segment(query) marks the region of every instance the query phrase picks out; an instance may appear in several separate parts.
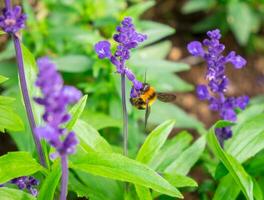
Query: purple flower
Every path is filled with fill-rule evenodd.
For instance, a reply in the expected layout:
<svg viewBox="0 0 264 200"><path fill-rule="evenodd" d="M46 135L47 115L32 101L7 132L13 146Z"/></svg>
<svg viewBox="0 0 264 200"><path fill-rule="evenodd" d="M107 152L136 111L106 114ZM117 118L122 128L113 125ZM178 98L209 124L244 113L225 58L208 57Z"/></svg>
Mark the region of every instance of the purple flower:
<svg viewBox="0 0 264 200"><path fill-rule="evenodd" d="M0 16L0 26L3 30L5 32L11 34L11 33L15 34L16 33L21 29L25 27L25 25L26 15L22 13L22 10L20 6L16 6L10 10L4 9L3 10L3 15Z"/></svg>
<svg viewBox="0 0 264 200"><path fill-rule="evenodd" d="M113 35L113 39L118 43L117 49L112 56L111 50L111 46L109 42L107 41L101 41L96 44L94 48L99 58L102 59L106 58L110 60L112 64L116 65L116 69L117 73L121 74L125 74L130 81L132 82L133 86L131 90L131 95L138 93L140 89L142 89L143 85L141 82L136 79L134 74L133 73L130 69L126 68L125 63L130 57L130 53L131 49L136 48L138 45L140 43L147 39L147 36L143 34L136 32L134 25L131 18L130 17L126 17L121 23L121 25L116 28L117 33ZM136 93L134 93L134 90L136 90Z"/></svg>
<svg viewBox="0 0 264 200"><path fill-rule="evenodd" d="M194 41L188 44L187 48L190 54L201 57L207 62L207 66L206 79L209 81L208 86L204 85L199 85L196 90L199 99L209 101L209 109L219 112L221 118L230 121L235 122L237 118L234 110L237 108L244 109L249 102L249 98L246 96L236 98L232 97L225 97L224 93L226 92L229 82L228 78L225 74L225 68L227 63L230 63L237 69L244 67L246 64L246 60L239 55L235 55L237 54L233 51L226 56L224 56L223 53L225 46L220 43L221 36L220 32L218 29L211 31L207 32L208 39L203 40L203 42ZM216 133L221 144L225 139L231 138L232 134L231 128L223 128L221 129L217 129Z"/></svg>
<svg viewBox="0 0 264 200"><path fill-rule="evenodd" d="M38 191L35 187L39 185L39 181L33 177L32 176L26 177L28 176L25 176L17 178L11 180L10 183L13 184L17 185L17 186L20 190L24 190L25 189L29 191L33 196L37 196L38 192Z"/></svg>
<svg viewBox="0 0 264 200"><path fill-rule="evenodd" d="M64 86L63 80L60 74L56 70L55 64L50 61L47 57L37 59L37 63L39 68L39 72L36 84L41 90L43 94L43 97L34 98L36 102L44 107L44 111L43 118L46 124L45 126L36 128L36 132L40 138L44 138L48 141L50 145L54 147L57 151L56 155L58 154L61 156L74 153L78 140L73 132L68 132L64 127L63 129L63 124L70 120L71 117L67 111L67 107L71 104L75 103L82 97L82 93L74 87L70 86Z"/></svg>

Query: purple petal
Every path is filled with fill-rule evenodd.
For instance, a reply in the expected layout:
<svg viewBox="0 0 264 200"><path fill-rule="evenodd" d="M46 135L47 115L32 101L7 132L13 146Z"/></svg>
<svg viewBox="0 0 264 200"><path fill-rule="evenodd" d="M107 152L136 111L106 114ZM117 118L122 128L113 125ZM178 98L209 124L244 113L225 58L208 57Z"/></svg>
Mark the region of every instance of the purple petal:
<svg viewBox="0 0 264 200"><path fill-rule="evenodd" d="M100 59L106 58L110 58L111 56L111 52L110 47L111 49L111 44L107 41L101 41L97 43L96 43L94 47L95 50L97 54Z"/></svg>
<svg viewBox="0 0 264 200"><path fill-rule="evenodd" d="M187 45L187 48L190 54L192 54L194 56L199 56L203 57L205 53L201 43L197 41L194 41L190 43Z"/></svg>
<svg viewBox="0 0 264 200"><path fill-rule="evenodd" d="M199 99L201 100L205 100L209 98L209 93L207 87L204 85L198 85L196 89L196 93L197 93Z"/></svg>

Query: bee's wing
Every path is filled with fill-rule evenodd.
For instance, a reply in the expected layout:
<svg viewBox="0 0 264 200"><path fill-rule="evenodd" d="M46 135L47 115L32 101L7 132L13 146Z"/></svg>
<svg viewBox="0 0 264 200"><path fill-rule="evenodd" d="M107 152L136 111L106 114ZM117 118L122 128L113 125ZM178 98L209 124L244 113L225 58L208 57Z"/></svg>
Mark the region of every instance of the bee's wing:
<svg viewBox="0 0 264 200"><path fill-rule="evenodd" d="M145 130L146 128L148 119L151 111L151 107L149 106L148 101L146 105L145 118Z"/></svg>
<svg viewBox="0 0 264 200"><path fill-rule="evenodd" d="M176 99L176 95L171 93L159 93L161 92L157 93L157 97L160 101L165 102L172 102Z"/></svg>

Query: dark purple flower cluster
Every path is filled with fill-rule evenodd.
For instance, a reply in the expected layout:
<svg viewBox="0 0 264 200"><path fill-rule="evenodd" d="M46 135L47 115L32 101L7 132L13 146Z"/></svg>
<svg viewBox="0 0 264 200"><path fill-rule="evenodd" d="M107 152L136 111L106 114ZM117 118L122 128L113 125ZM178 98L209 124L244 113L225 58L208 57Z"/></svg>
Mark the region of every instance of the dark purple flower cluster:
<svg viewBox="0 0 264 200"><path fill-rule="evenodd" d="M140 43L147 39L147 36L143 34L139 33L137 33L130 17L126 17L121 23L121 25L116 28L117 32L113 37L113 38L118 44L117 48L114 54L112 56L111 49L111 44L107 41L102 41L98 42L95 46L95 50L98 55L99 58L102 59L106 58L110 60L116 67L117 71L117 73L121 74L125 74L129 80L133 83L133 86L131 92L131 97L135 96L140 89L142 89L143 85L142 83L135 78L135 76L132 71L128 69L125 65L126 59L127 61L130 57L130 53L131 49L136 48L138 45Z"/></svg>
<svg viewBox="0 0 264 200"><path fill-rule="evenodd" d="M59 154L61 156L74 153L76 146L78 142L74 132L69 132L61 126L65 123L70 120L70 116L67 110L68 105L76 103L81 97L82 93L74 87L70 86L65 86L62 78L60 74L56 71L56 67L54 63L50 61L47 57L38 59L37 63L39 68L39 72L37 80L35 85L41 89L43 96L42 98L35 98L35 101L39 104L44 106L45 110L43 117L43 119L47 124L43 127L38 127L36 131L39 137L44 138L54 147L56 148L57 152L55 155Z"/></svg>
<svg viewBox="0 0 264 200"><path fill-rule="evenodd" d="M210 104L210 109L214 111L218 111L222 119L234 122L236 121L236 116L235 109L239 108L243 110L247 105L249 101L249 97L243 96L237 98L231 97L227 97L223 94L226 92L229 81L225 74L225 68L227 63L231 63L236 69L239 69L246 65L246 60L239 55L232 51L226 56L223 55L223 53L225 46L220 43L221 36L220 32L218 29L211 31L207 32L208 39L204 39L202 43L198 41L194 41L188 44L187 48L190 53L194 56L198 56L203 58L207 63L208 69L207 67L206 79L209 80L208 86L204 85L199 85L196 90L198 97L202 100L208 100ZM230 127L227 127L216 130L217 135L221 143L232 136L232 132Z"/></svg>
<svg viewBox="0 0 264 200"><path fill-rule="evenodd" d="M27 177L29 176L24 176L22 177L16 178L11 180L10 183L13 184L17 185L17 186L20 190L24 190L25 189L29 191L33 196L37 196L38 192L39 191L35 188L38 184L39 186L39 181L33 177L31 176Z"/></svg>
<svg viewBox="0 0 264 200"><path fill-rule="evenodd" d="M13 34L17 33L20 29L24 28L25 26L26 15L22 13L22 10L20 6L16 6L10 10L4 9L3 10L3 14L4 15L0 16L0 26L3 30L5 32L11 34L11 33Z"/></svg>

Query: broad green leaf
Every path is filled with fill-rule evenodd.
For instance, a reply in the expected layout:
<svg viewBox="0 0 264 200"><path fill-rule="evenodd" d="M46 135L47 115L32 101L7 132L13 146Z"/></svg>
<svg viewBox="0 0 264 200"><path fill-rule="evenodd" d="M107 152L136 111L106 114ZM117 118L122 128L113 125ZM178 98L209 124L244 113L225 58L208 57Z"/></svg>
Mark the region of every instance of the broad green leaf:
<svg viewBox="0 0 264 200"><path fill-rule="evenodd" d="M199 11L207 10L211 8L216 2L215 0L198 0L200 1L194 0L190 0L186 2L182 8L182 12L185 14L187 14Z"/></svg>
<svg viewBox="0 0 264 200"><path fill-rule="evenodd" d="M187 148L192 140L192 137L188 132L184 131L175 136L171 139L167 140L166 142L161 149L153 159L149 166L153 169L155 170L157 169L160 171L164 171L165 168L170 164L177 158L178 158L184 149Z"/></svg>
<svg viewBox="0 0 264 200"><path fill-rule="evenodd" d="M176 173L180 175L184 175L188 174L188 173L191 168L197 161L199 159L205 148L206 143L206 139L205 136L201 136L198 140L194 142L191 146L181 153L179 157L174 160L165 170L165 173Z"/></svg>
<svg viewBox="0 0 264 200"><path fill-rule="evenodd" d="M172 46L171 42L167 40L166 41L160 42L157 44L153 44L153 45L138 49L137 51L133 52L131 57L130 60L134 60L138 59L142 60L146 59L150 59L154 58L159 60L164 59L165 59L168 54L169 53ZM162 51L159 50L163 49L162 50Z"/></svg>
<svg viewBox="0 0 264 200"><path fill-rule="evenodd" d="M77 104L72 107L69 113L70 113L71 117L71 120L67 123L66 128L69 130L71 130L75 124L76 122L80 117L81 116L86 104L87 99L87 95L86 95L82 97Z"/></svg>
<svg viewBox="0 0 264 200"><path fill-rule="evenodd" d="M12 42L11 41L9 42L8 43L4 51L1 51L0 56L0 61L6 60L9 59L16 57L15 56L14 46Z"/></svg>
<svg viewBox="0 0 264 200"><path fill-rule="evenodd" d="M51 171L45 179L41 185L38 196L37 200L54 200L54 198L55 192L60 180L61 176L61 167L59 164L59 162L55 163L54 164Z"/></svg>
<svg viewBox="0 0 264 200"><path fill-rule="evenodd" d="M260 114L244 122L234 135L226 147L226 152L230 154L236 158L241 163L245 161L256 154L257 153L264 148L264 114Z"/></svg>
<svg viewBox="0 0 264 200"><path fill-rule="evenodd" d="M177 174L169 173L164 173L163 176L166 180L174 186L178 188L185 187L197 187L198 185L194 179L193 181L193 179L186 176L181 175Z"/></svg>
<svg viewBox="0 0 264 200"><path fill-rule="evenodd" d="M123 189L124 189L121 184L120 184L116 181L102 177L98 176L96 176L77 170L70 170L69 183L69 190L76 192L78 197L84 197L88 198L92 200L100 200L104 199L111 200L123 200Z"/></svg>
<svg viewBox="0 0 264 200"><path fill-rule="evenodd" d="M134 18L138 18L146 11L150 8L155 5L155 1L151 0L150 1L142 2L129 7L126 10L122 16L124 17L126 16L130 16Z"/></svg>
<svg viewBox="0 0 264 200"><path fill-rule="evenodd" d="M174 29L166 25L150 21L141 21L141 22L138 27L142 29L143 29L143 33L147 35L148 37L148 39L143 42L140 46L145 46L151 44L160 40L174 33L175 31Z"/></svg>
<svg viewBox="0 0 264 200"><path fill-rule="evenodd" d="M81 73L86 71L91 68L92 61L87 56L81 55L68 55L66 56L54 59L54 61L57 65L58 69L59 70L63 72L76 73Z"/></svg>
<svg viewBox="0 0 264 200"><path fill-rule="evenodd" d="M81 170L91 174L105 177L122 181L134 183L134 184L147 187L161 193L180 198L183 198L180 192L154 171L145 165L133 160L123 156L119 154L111 153L89 153L85 155L75 155L73 159L73 163L69 164L71 168Z"/></svg>
<svg viewBox="0 0 264 200"><path fill-rule="evenodd" d="M82 119L88 122L92 126L96 129L99 130L109 127L114 127L121 128L122 126L122 121L120 120L115 119L103 113L88 111L88 110L83 112ZM115 107L114 109L116 109Z"/></svg>
<svg viewBox="0 0 264 200"><path fill-rule="evenodd" d="M0 84L8 80L8 78L4 76L0 75Z"/></svg>
<svg viewBox="0 0 264 200"><path fill-rule="evenodd" d="M174 120L178 122L175 125L175 127L182 128L195 128L201 130L202 133L203 131L203 124L196 119L188 115L180 108L174 105L170 104L168 104L157 101L152 107L151 113L149 119L149 123L158 124L161 122L159 121L163 121L171 119L176 119Z"/></svg>
<svg viewBox="0 0 264 200"><path fill-rule="evenodd" d="M213 197L213 200L236 200L240 192L240 188L239 187L235 182L232 176L230 174L221 179L219 184L218 184L217 188Z"/></svg>
<svg viewBox="0 0 264 200"><path fill-rule="evenodd" d="M230 173L233 178L240 188L248 200L253 200L253 183L251 178L246 172L240 163L232 156L226 153L221 147L216 137L215 132L215 128L218 128L230 125L233 123L222 121L220 121L214 125L209 131L208 135L207 136L208 144L210 148L218 159L220 159L222 163L223 163Z"/></svg>
<svg viewBox="0 0 264 200"><path fill-rule="evenodd" d="M148 164L152 160L163 145L167 139L175 123L175 121L171 120L167 120L169 121L166 121L153 130L148 136L138 152L136 160L142 163Z"/></svg>
<svg viewBox="0 0 264 200"><path fill-rule="evenodd" d="M6 129L10 131L20 131L24 129L24 125L22 120L21 119L17 114L15 111L13 111L12 107L9 105L0 105L0 130L4 132L5 128ZM1 101L0 103L1 104Z"/></svg>
<svg viewBox="0 0 264 200"><path fill-rule="evenodd" d="M241 45L246 45L249 39L249 37L253 28L252 26L254 25L255 18L253 14L251 9L247 3L238 1L233 1L235 2L230 3L228 7L228 18L227 18L230 25L230 27L236 37L236 38ZM240 20L243 19L243 22Z"/></svg>
<svg viewBox="0 0 264 200"><path fill-rule="evenodd" d="M84 150L88 152L92 151L101 152L112 152L111 147L105 139L92 127L87 123L86 122L79 119L74 126L73 129L77 136L80 141L80 145Z"/></svg>
<svg viewBox="0 0 264 200"><path fill-rule="evenodd" d="M153 199L150 191L148 188L135 185L136 192L140 200L151 200Z"/></svg>
<svg viewBox="0 0 264 200"><path fill-rule="evenodd" d="M131 66L132 68L136 68L136 70L141 72L143 75L145 70L148 72L152 74L158 74L167 72L171 72L172 73L177 72L186 71L190 69L189 65L188 65L184 63L179 63L163 60L156 59L154 58L140 59L136 57L133 60L133 58L128 62L128 66Z"/></svg>
<svg viewBox="0 0 264 200"><path fill-rule="evenodd" d="M21 191L23 190L14 189L3 187L1 188L0 189L0 194L1 200L35 200L37 199L28 193Z"/></svg>
<svg viewBox="0 0 264 200"><path fill-rule="evenodd" d="M31 175L39 171L43 170L43 167L34 159L32 157L28 152L12 152L7 154L0 157L0 183L4 183L14 178L16 178L22 176L26 176Z"/></svg>

